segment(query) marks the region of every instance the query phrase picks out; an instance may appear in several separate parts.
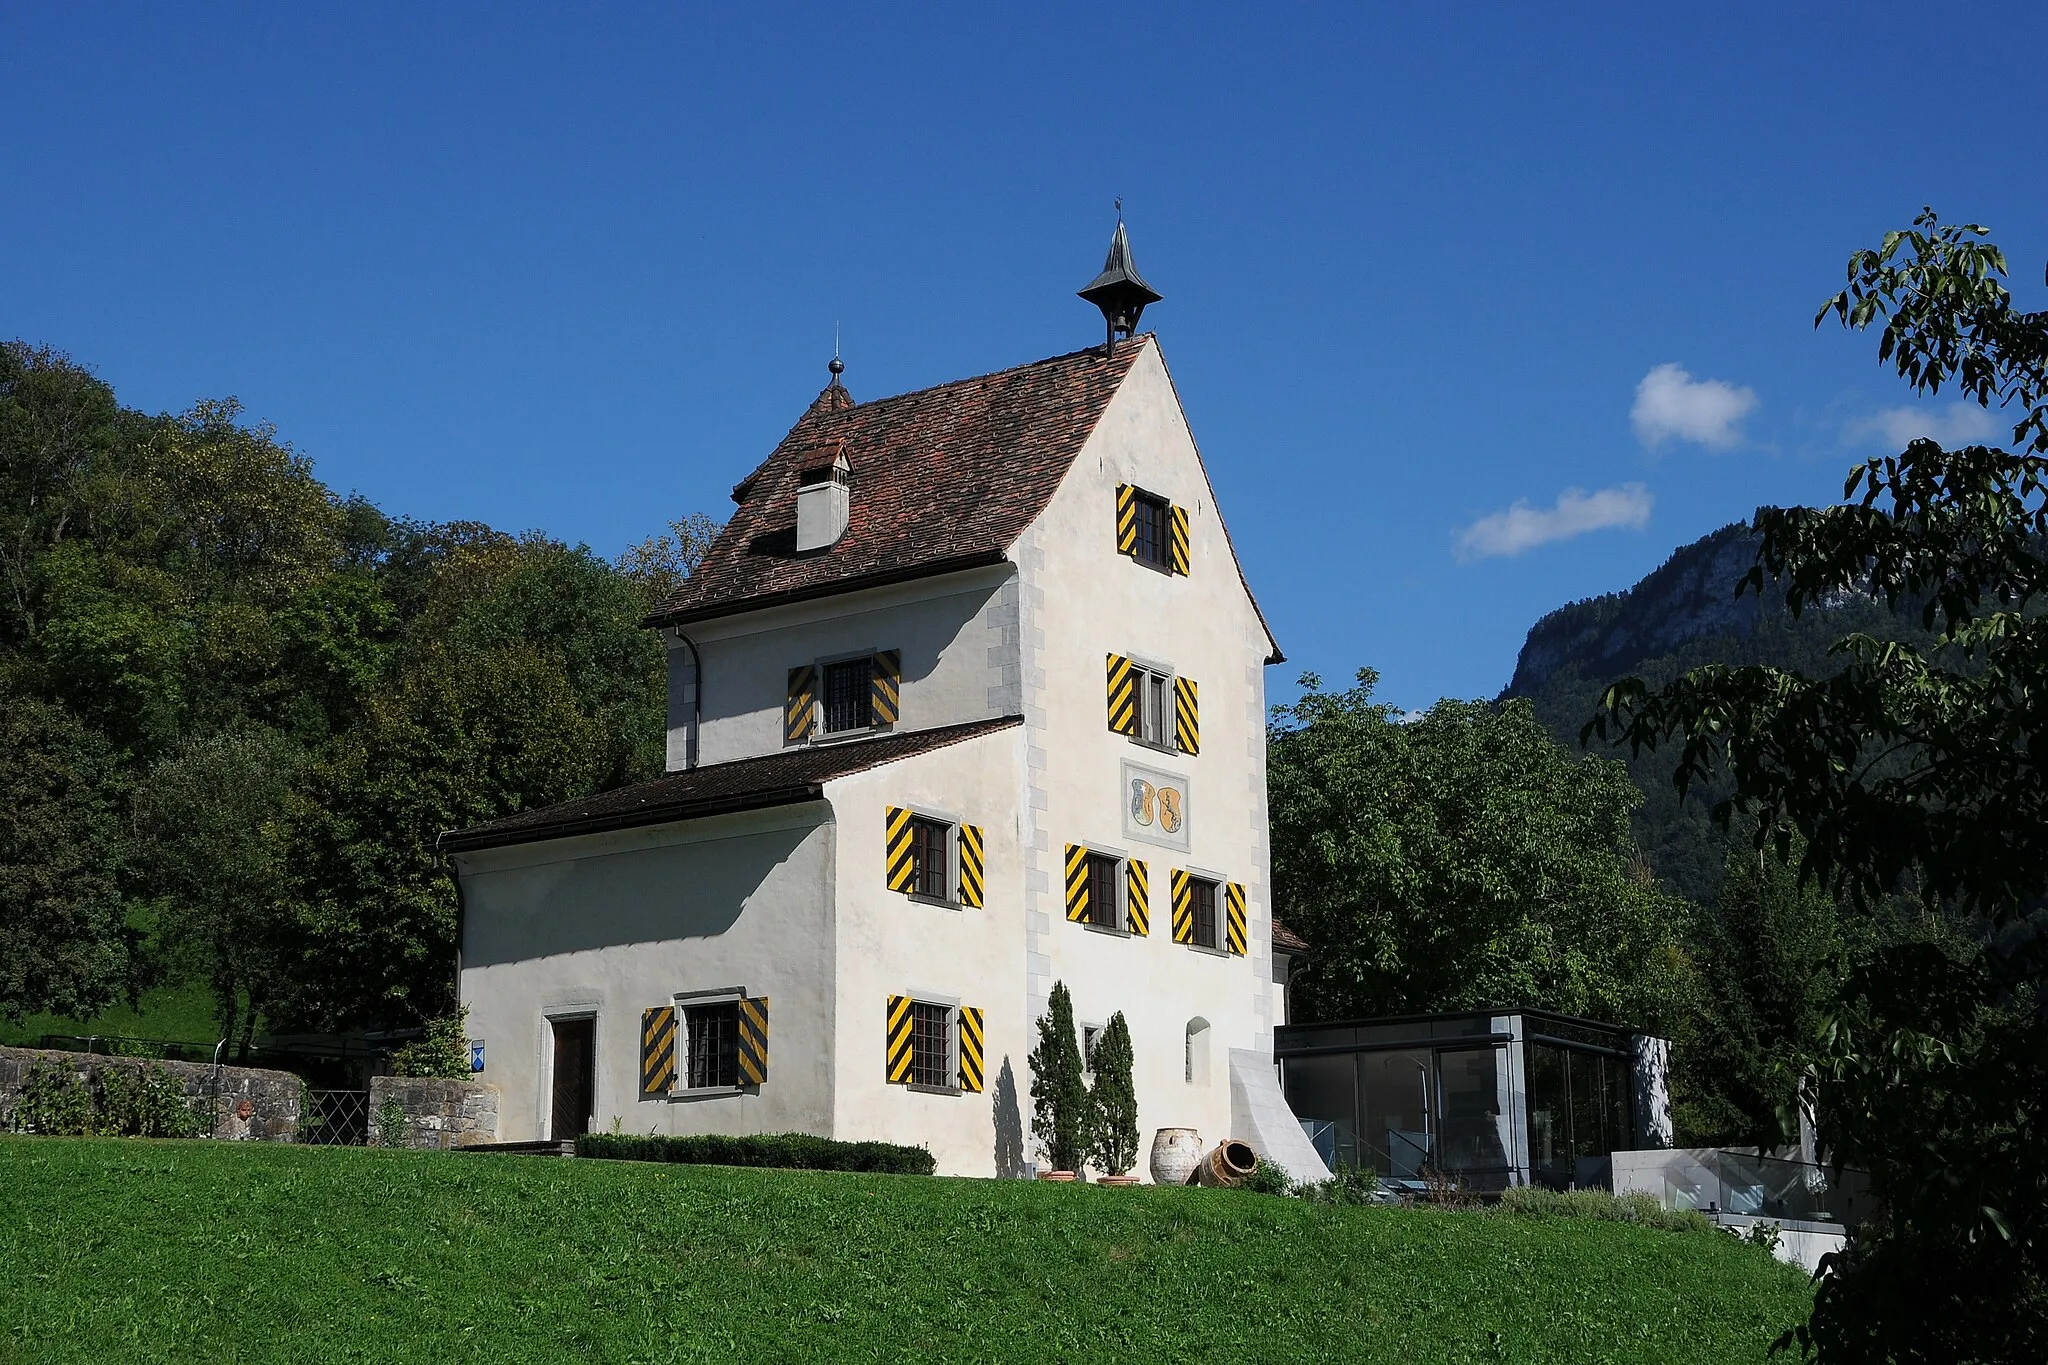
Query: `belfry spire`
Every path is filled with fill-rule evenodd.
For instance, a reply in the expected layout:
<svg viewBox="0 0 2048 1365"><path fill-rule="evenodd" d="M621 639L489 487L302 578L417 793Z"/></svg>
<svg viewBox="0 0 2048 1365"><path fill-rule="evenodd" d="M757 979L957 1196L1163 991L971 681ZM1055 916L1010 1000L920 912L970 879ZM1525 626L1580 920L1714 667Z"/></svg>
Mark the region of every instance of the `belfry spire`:
<svg viewBox="0 0 2048 1365"><path fill-rule="evenodd" d="M1106 353L1113 354L1115 341L1119 335L1135 335L1144 307L1163 298L1139 276L1134 263L1122 213L1121 198L1117 202L1117 220L1103 271L1079 293L1080 297L1097 306L1103 314L1107 328Z"/></svg>

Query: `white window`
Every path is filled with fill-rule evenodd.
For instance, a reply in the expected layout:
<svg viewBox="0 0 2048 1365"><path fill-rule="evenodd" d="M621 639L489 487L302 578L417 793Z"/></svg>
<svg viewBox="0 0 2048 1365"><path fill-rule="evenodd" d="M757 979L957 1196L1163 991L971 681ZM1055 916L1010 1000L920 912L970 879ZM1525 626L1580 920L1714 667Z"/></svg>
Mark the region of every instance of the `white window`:
<svg viewBox="0 0 2048 1365"><path fill-rule="evenodd" d="M1174 715L1172 674L1142 666L1134 666L1133 671L1138 718L1137 738L1145 743L1165 748L1172 748L1174 737Z"/></svg>

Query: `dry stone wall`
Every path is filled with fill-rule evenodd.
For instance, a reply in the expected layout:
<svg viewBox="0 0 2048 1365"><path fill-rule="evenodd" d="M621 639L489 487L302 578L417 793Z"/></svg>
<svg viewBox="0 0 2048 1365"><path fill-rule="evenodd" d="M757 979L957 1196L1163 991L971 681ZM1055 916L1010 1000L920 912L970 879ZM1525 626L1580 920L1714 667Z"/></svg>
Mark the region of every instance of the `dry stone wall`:
<svg viewBox="0 0 2048 1365"><path fill-rule="evenodd" d="M97 1089L101 1072L113 1070L130 1077L156 1068L171 1078L196 1107L212 1114L211 1137L223 1140L293 1142L298 1130L302 1090L299 1076L275 1070L74 1053L64 1051L0 1047L0 1129L5 1127L32 1067L41 1061L65 1067Z"/></svg>
<svg viewBox="0 0 2048 1365"><path fill-rule="evenodd" d="M373 1078L369 1094L373 1140L388 1141L395 1136L397 1146L441 1150L497 1141L499 1130L499 1092L495 1086L457 1079L385 1076ZM405 1116L402 1128L387 1137L384 1116L393 1112L392 1105Z"/></svg>

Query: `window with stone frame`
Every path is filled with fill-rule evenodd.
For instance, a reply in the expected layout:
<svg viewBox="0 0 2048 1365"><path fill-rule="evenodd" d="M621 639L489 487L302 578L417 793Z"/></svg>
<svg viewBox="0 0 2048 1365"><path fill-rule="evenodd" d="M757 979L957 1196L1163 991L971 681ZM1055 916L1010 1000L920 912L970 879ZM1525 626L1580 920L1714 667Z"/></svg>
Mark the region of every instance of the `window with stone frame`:
<svg viewBox="0 0 2048 1365"><path fill-rule="evenodd" d="M914 1085L948 1088L955 1086L952 1048L953 1006L913 1001L911 1005L911 1059L910 1082Z"/></svg>
<svg viewBox="0 0 2048 1365"><path fill-rule="evenodd" d="M1202 947L1221 948L1218 926L1218 909L1219 885L1216 881L1197 877L1190 877L1189 884L1192 925L1192 942Z"/></svg>
<svg viewBox="0 0 2048 1365"><path fill-rule="evenodd" d="M870 729L874 724L873 693L874 665L872 657L857 658L824 665L824 683L823 730L828 734Z"/></svg>
<svg viewBox="0 0 2048 1365"><path fill-rule="evenodd" d="M1087 855L1087 888L1088 900L1087 923L1100 927L1123 929L1121 890L1124 879L1124 860L1107 854L1091 853Z"/></svg>

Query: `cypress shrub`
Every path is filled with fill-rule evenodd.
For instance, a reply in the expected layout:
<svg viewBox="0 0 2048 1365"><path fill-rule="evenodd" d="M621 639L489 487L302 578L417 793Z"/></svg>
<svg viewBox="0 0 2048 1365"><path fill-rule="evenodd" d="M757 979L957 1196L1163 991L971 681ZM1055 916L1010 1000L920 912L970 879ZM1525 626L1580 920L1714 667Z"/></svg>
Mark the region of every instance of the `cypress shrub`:
<svg viewBox="0 0 2048 1365"><path fill-rule="evenodd" d="M1054 982L1046 1012L1037 1022L1039 1039L1028 1059L1032 1073L1033 1133L1048 1169L1080 1171L1089 1154L1093 1107L1083 1076L1083 1065L1076 1037L1071 998L1063 982Z"/></svg>
<svg viewBox="0 0 2048 1365"><path fill-rule="evenodd" d="M933 1175L936 1161L928 1149L882 1142L847 1142L796 1133L753 1136L694 1135L676 1136L587 1133L576 1139L577 1157L745 1167L915 1175Z"/></svg>
<svg viewBox="0 0 2048 1365"><path fill-rule="evenodd" d="M1090 1095L1093 1122L1092 1153L1095 1164L1105 1175L1125 1175L1137 1162L1139 1137L1133 1075L1134 1061L1132 1041L1124 1015L1119 1011L1112 1015L1096 1042L1094 1057L1095 1080Z"/></svg>

